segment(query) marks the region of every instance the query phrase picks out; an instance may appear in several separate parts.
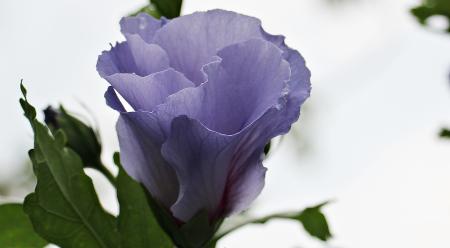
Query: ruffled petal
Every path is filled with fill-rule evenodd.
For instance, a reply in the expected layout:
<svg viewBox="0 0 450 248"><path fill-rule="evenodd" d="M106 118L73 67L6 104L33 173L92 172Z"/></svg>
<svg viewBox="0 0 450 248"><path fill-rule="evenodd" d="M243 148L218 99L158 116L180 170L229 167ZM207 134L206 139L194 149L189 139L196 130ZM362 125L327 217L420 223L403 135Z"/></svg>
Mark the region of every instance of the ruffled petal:
<svg viewBox="0 0 450 248"><path fill-rule="evenodd" d="M169 137L162 147L163 156L175 170L180 184L180 189L178 199L171 208L173 215L185 222L201 210L207 210L212 221L246 209L250 204L260 193L264 186L266 168L262 166L263 150L265 145L271 138L287 132L292 124L289 120L294 120L297 115L287 111L286 105L282 104L279 108L273 107L249 126L240 132L233 135L225 135L210 130L197 121L186 116L179 116L173 120Z"/></svg>
<svg viewBox="0 0 450 248"><path fill-rule="evenodd" d="M225 48L218 52L218 56L223 59L220 63L212 64L206 67L205 71L208 76L208 82L205 86L206 94L205 101L208 105L202 113L201 121L207 126L214 130L227 134L232 134L238 132L258 118L266 111L273 106L279 104L279 100L282 95L288 93L283 91L290 76L290 70L289 65L281 56L281 51L270 43L259 39L255 39L236 44Z"/></svg>
<svg viewBox="0 0 450 248"><path fill-rule="evenodd" d="M263 190L265 183L265 175L267 170L262 163L262 154L255 152L245 163L235 167L230 174L225 193L223 197L223 205L222 207L224 216L229 216L235 213L239 213L249 208L251 204Z"/></svg>
<svg viewBox="0 0 450 248"><path fill-rule="evenodd" d="M254 39L229 46L218 52L221 61L211 63L206 66L204 70L208 78L207 82L198 87L181 91L169 97L167 102L157 107L160 114L166 121L180 115L185 115L198 120L210 129L225 134L237 133L263 114L267 110L273 106L277 105L280 98L285 92L286 83L289 79L290 73L289 64L282 58L280 50L272 44L260 39Z"/></svg>
<svg viewBox="0 0 450 248"><path fill-rule="evenodd" d="M124 99L136 110L141 110L152 111L156 105L163 103L168 96L185 88L194 86L194 84L187 79L180 73L172 69L167 69L167 70L155 73L145 77L141 77L134 74L125 74L121 73L106 77L106 78Z"/></svg>
<svg viewBox="0 0 450 248"><path fill-rule="evenodd" d="M159 20L145 13L141 13L136 16L132 17L125 17L121 19L120 24L121 28L121 32L127 37L130 35L135 34L139 35L142 39L148 43L151 43L153 37L157 30L158 30L168 22L168 19L163 18Z"/></svg>
<svg viewBox="0 0 450 248"><path fill-rule="evenodd" d="M118 73L134 73L137 71L135 62L130 50L127 42L123 42L121 43L117 43L114 47L113 45L109 51L103 51L102 53L98 58L96 67L98 72L102 78Z"/></svg>
<svg viewBox="0 0 450 248"><path fill-rule="evenodd" d="M166 138L159 126L158 121L151 113L145 112L130 112L128 113L121 113L116 127L118 134L121 156L121 163L129 175L139 182L143 183L146 188L152 195L155 198L165 206L169 207L174 203L177 198L178 192L178 180L172 168L167 163L161 155L161 146Z"/></svg>
<svg viewBox="0 0 450 248"><path fill-rule="evenodd" d="M311 74L309 70L306 66L305 61L298 51L288 48L283 54L284 58L290 63L291 71L291 77L288 83L290 89L290 93L289 95L291 100L295 100L297 106L300 107L306 99L310 96L311 88L311 84L310 80Z"/></svg>
<svg viewBox="0 0 450 248"><path fill-rule="evenodd" d="M298 111L302 103L309 97L311 90L311 85L310 80L311 74L309 70L306 66L304 58L300 54L299 52L287 46L284 41L285 37L281 35L272 35L266 32L261 28L261 32L266 40L272 43L278 47L283 51L283 58L289 62L291 70L291 77L288 83L289 87L289 99L288 108L292 108L291 112L292 111Z"/></svg>
<svg viewBox="0 0 450 248"><path fill-rule="evenodd" d="M155 72L161 71L169 67L169 60L167 55L165 51L160 47L158 45L146 43L140 36L136 35L127 35L127 41L130 48L131 54L133 57L136 65L136 69L135 74L142 76L146 76L151 74Z"/></svg>
<svg viewBox="0 0 450 248"><path fill-rule="evenodd" d="M110 85L104 95L107 105L113 109L119 112L126 112L126 110L125 108L118 97L113 87L111 86Z"/></svg>
<svg viewBox="0 0 450 248"><path fill-rule="evenodd" d="M224 214L228 215L245 210L250 204L260 193L264 186L264 181L266 169L262 164L264 146L273 138L288 132L292 124L298 117L298 113L293 112L284 104L278 108L273 107L257 120L234 137L235 143L234 148L233 159L229 169L227 184L223 202Z"/></svg>
<svg viewBox="0 0 450 248"><path fill-rule="evenodd" d="M263 153L264 147L273 137L287 133L294 122L298 120L301 106L309 96L311 91L310 76L310 70L306 67L305 62L300 53L292 49L285 45L283 36L275 36L267 34L261 29L267 40L273 43L283 51L283 58L290 63L291 77L287 83L288 87L288 93L281 100L281 106L275 107L266 112L262 117L257 120L241 132L242 137L241 144L237 149L244 154L251 154L246 159L241 157L234 165L230 172L229 180L227 185L225 201L226 209L225 213L229 215L246 209L251 202L258 196L264 185L264 177L266 169L263 167L261 154Z"/></svg>
<svg viewBox="0 0 450 248"><path fill-rule="evenodd" d="M138 35L130 35L128 41L116 44L111 50L102 52L98 59L97 66L97 71L99 72L100 76L108 80L108 76L120 73L126 73L135 74L141 76L146 76L156 72L169 68L169 61L166 52L160 47L154 44L148 44L142 40Z"/></svg>
<svg viewBox="0 0 450 248"><path fill-rule="evenodd" d="M175 19L156 32L153 42L159 45L168 53L172 67L183 73L191 80L198 85L204 81L204 76L201 71L202 66L211 61L211 57L215 55L218 50L229 45L255 38L263 38L260 29L260 21L255 18L223 10L213 10L205 12L197 12L190 15L186 15Z"/></svg>
<svg viewBox="0 0 450 248"><path fill-rule="evenodd" d="M172 123L171 133L169 137L162 147L161 151L164 157L174 168L178 177L180 185L180 192L177 200L171 208L173 215L185 223L201 210L206 210L209 214L210 218L214 218L217 213L222 197L226 183L228 170L231 157L226 155L226 151L231 139L229 137L215 133L207 129L197 121L184 116L181 116L174 119Z"/></svg>

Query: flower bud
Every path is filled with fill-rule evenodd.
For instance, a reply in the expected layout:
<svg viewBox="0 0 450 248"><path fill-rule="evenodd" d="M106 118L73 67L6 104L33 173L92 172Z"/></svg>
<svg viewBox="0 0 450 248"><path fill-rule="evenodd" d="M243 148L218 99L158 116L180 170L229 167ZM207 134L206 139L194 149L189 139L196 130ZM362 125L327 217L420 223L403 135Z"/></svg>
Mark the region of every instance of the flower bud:
<svg viewBox="0 0 450 248"><path fill-rule="evenodd" d="M101 165L100 160L101 150L101 146L96 133L93 128L87 125L75 117L67 113L65 109L62 106L57 110L50 106L44 110L45 122L54 135L59 129L63 131L67 140L67 146L76 152L81 158L85 167L89 167L98 169Z"/></svg>

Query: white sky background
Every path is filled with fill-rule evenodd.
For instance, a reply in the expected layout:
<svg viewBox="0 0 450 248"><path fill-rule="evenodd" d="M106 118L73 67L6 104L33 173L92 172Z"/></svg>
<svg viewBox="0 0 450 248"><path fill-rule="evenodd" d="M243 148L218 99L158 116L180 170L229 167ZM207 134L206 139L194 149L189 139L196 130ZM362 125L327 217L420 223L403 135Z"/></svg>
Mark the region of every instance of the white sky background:
<svg viewBox="0 0 450 248"><path fill-rule="evenodd" d="M297 224L283 221L274 221L264 226L247 227L219 242L219 248L274 247L399 248L450 247L450 142L439 140L436 135L440 127L450 123L450 89L447 79L450 68L450 37L418 26L407 10L417 1L371 0L349 0L340 5L327 5L324 0L185 0L183 13L216 8L222 8L259 17L268 32L286 35L288 44L302 53L313 75L313 87L312 96L305 106L300 122L266 163L268 170L266 188L251 210L256 216L277 211L297 209L329 199L335 200L325 210L335 237L327 246L308 237ZM114 126L117 115L104 104L103 95L107 83L98 76L95 67L97 56L113 42L122 39L118 24L120 17L140 7L146 1L99 0L95 1L43 0L37 1L15 0L1 0L0 5L0 102L3 106L0 124L0 183L14 176L26 159L26 152L32 145L31 131L19 108L19 79L24 77L32 103L42 108L49 103L64 103L68 109L87 115L80 102L88 106L98 120L105 148L105 161L111 163L110 154L118 149ZM88 171L96 180L96 185L105 206L112 211L117 211L114 192L96 172ZM23 193L3 200L20 200Z"/></svg>

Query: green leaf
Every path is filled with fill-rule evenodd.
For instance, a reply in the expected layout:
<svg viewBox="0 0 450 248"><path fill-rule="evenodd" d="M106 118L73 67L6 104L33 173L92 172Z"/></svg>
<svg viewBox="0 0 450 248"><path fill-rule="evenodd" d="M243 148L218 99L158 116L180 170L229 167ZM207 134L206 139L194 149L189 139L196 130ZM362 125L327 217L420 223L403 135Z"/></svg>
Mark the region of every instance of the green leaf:
<svg viewBox="0 0 450 248"><path fill-rule="evenodd" d="M155 6L157 11L163 16L170 19L180 16L181 8L182 4L182 0L151 0L151 3Z"/></svg>
<svg viewBox="0 0 450 248"><path fill-rule="evenodd" d="M328 203L326 202L319 205L313 207L307 208L293 218L301 222L306 231L312 236L317 238L323 241L325 241L332 237L329 228L325 215L321 211L322 207Z"/></svg>
<svg viewBox="0 0 450 248"><path fill-rule="evenodd" d="M155 218L147 202L146 195L141 185L128 176L121 166L118 152L114 156L114 160L119 169L119 173L117 179L117 194L120 207L120 213L118 219L118 227L122 238L121 242L122 248L144 248L148 247L161 248L169 248L173 247L171 240L161 228Z"/></svg>
<svg viewBox="0 0 450 248"><path fill-rule="evenodd" d="M130 16L135 16L139 14L140 13L146 13L158 19L163 16L169 19L172 19L177 17L180 16L181 8L182 4L182 0L150 0L148 4L137 11L131 14Z"/></svg>
<svg viewBox="0 0 450 248"><path fill-rule="evenodd" d="M60 130L64 132L67 142L66 146L76 152L81 157L84 166L98 169L101 165L100 159L101 155L101 145L94 129L66 111L63 106L60 106L59 110L55 110L50 106L43 111L45 116L45 122L53 134Z"/></svg>
<svg viewBox="0 0 450 248"><path fill-rule="evenodd" d="M273 214L265 217L254 219L246 220L226 230L220 231L213 239L210 243L210 247L214 247L218 240L232 232L246 225L251 224L264 224L269 221L275 219L288 219L298 221L310 235L323 241L326 241L332 237L329 228L326 218L322 212L321 213L321 208L329 203L327 202L311 207L310 207L298 212L283 213Z"/></svg>
<svg viewBox="0 0 450 248"><path fill-rule="evenodd" d="M219 228L223 220L214 221L216 222L212 223L209 222L207 211L200 211L191 219L188 222L181 225L174 218L171 213L167 211L165 207L161 206L146 190L147 201L155 217L159 224L172 240L176 247L191 248L204 247L202 248L211 247L207 245L211 240L216 232Z"/></svg>
<svg viewBox="0 0 450 248"><path fill-rule="evenodd" d="M439 136L442 138L448 138L446 139L450 138L450 130L445 128L444 128L440 130Z"/></svg>
<svg viewBox="0 0 450 248"><path fill-rule="evenodd" d="M264 155L267 156L271 148L271 141L268 141L270 142L266 144L264 148Z"/></svg>
<svg viewBox="0 0 450 248"><path fill-rule="evenodd" d="M5 204L0 206L0 247L17 248L26 248L43 247L49 243L40 237L35 233L28 217L24 212L21 204Z"/></svg>
<svg viewBox="0 0 450 248"><path fill-rule="evenodd" d="M32 120L36 118L36 112L35 108L28 103L27 98L27 91L21 80L20 87L20 89L22 93L23 96L24 97L19 100L21 106L24 111L24 114L27 119L31 121Z"/></svg>
<svg viewBox="0 0 450 248"><path fill-rule="evenodd" d="M21 80L20 85L20 89L22 93L22 94L25 98L26 100L27 92L27 91L24 85L23 84L23 80Z"/></svg>
<svg viewBox="0 0 450 248"><path fill-rule="evenodd" d="M183 247L193 248L200 247L208 247L208 245L212 239L214 235L219 228L222 223L222 219L215 223L210 223L208 214L209 213L205 210L198 212L195 216L180 228L180 233L184 238L185 242Z"/></svg>
<svg viewBox="0 0 450 248"><path fill-rule="evenodd" d="M421 5L411 9L411 12L417 19L421 24L425 25L428 18L438 15L445 16L449 21L450 23L450 1L446 0L423 0ZM450 25L446 31L450 32Z"/></svg>
<svg viewBox="0 0 450 248"><path fill-rule="evenodd" d="M96 169L105 175L110 182L114 185L115 183L115 178L103 164L101 160L101 151L102 149L99 136L97 132L93 128L67 112L63 106L60 106L59 110L56 110L50 106L44 110L45 122L56 139L59 133L64 135L64 142L65 146L71 149L79 155L82 161L84 167L88 167Z"/></svg>
<svg viewBox="0 0 450 248"><path fill-rule="evenodd" d="M35 134L35 148L29 153L37 179L36 191L25 198L24 207L25 212L29 217L36 232L48 241L62 247L118 247L119 241L115 218L104 210L101 206L90 178L84 173L81 159L75 152L63 146L65 137L57 134L57 141L50 134L48 128L34 118L27 114L31 109L35 111L25 98L20 100L24 107L25 115L29 120Z"/></svg>
<svg viewBox="0 0 450 248"><path fill-rule="evenodd" d="M155 18L159 19L161 16L161 15L152 3L149 4L143 7L137 11L131 14L130 16L135 16L139 14L140 13L146 13L154 17Z"/></svg>

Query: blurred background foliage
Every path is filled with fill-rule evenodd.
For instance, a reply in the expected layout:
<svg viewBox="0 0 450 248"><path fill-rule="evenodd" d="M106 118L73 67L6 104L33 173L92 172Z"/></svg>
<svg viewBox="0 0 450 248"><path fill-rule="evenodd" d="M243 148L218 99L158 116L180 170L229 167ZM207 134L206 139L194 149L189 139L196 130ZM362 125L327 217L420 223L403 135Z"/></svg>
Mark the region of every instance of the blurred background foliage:
<svg viewBox="0 0 450 248"><path fill-rule="evenodd" d="M423 0L421 5L418 6L412 9L411 12L417 19L421 24L426 25L427 25L427 20L431 17L439 16L443 17L447 19L447 22L450 22L450 1L448 0ZM450 27L447 23L447 29L446 27L447 32L450 32Z"/></svg>
<svg viewBox="0 0 450 248"><path fill-rule="evenodd" d="M148 4L143 7L130 15L134 16L140 13L146 13L154 17L159 19L162 16L167 17L165 18L171 19L176 17L180 15L181 11L182 4L182 0L149 0Z"/></svg>

